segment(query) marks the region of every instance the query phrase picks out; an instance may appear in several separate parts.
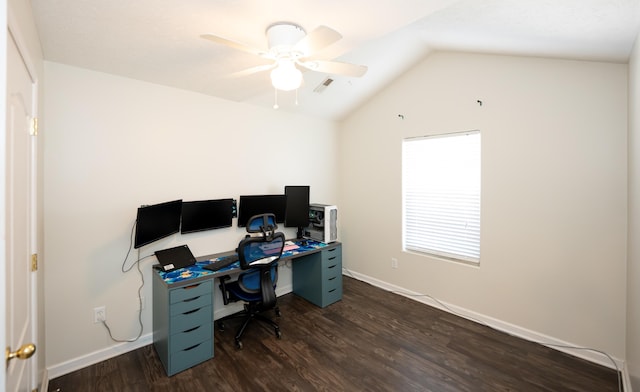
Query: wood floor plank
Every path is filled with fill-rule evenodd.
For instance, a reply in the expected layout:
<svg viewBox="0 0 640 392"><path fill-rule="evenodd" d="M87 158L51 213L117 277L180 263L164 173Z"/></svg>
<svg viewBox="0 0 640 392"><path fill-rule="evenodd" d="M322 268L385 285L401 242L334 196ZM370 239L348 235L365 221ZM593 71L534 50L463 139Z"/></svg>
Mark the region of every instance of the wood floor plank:
<svg viewBox="0 0 640 392"><path fill-rule="evenodd" d="M278 319L283 336L280 340L275 338L272 329L252 324L245 333L242 350L236 350L234 342L235 323L228 321L226 331L215 331L215 358L168 378L152 345L147 346L49 381L49 391L133 391L171 392L228 391L435 391L441 392L512 391L618 391L618 375L615 371L540 345L523 340L345 276L342 301L324 308L319 308L292 294L278 298L283 317Z"/></svg>

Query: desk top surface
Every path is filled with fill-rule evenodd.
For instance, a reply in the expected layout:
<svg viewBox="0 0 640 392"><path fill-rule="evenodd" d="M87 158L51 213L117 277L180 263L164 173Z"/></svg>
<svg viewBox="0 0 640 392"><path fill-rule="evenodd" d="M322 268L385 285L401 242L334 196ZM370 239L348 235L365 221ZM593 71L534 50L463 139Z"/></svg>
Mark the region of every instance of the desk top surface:
<svg viewBox="0 0 640 392"><path fill-rule="evenodd" d="M197 257L195 265L168 272L159 271L155 271L162 281L171 286L182 286L182 284L188 284L195 283L203 278L213 278L232 274L240 271L239 261L234 263L217 271L213 271L203 268L203 266L230 256L236 253L233 251L228 251L219 253ZM310 240L286 240L291 241L295 244L295 248L284 251L280 259L282 261L314 253L322 250L326 248L331 248L337 246L340 242L334 242L329 244L308 239ZM290 248L290 246L285 245L285 249Z"/></svg>

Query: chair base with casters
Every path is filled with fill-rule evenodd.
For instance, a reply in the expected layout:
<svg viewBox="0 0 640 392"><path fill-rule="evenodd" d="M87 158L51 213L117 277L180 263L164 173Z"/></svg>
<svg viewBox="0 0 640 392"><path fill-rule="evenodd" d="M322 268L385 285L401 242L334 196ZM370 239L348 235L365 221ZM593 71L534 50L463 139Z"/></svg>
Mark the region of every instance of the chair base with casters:
<svg viewBox="0 0 640 392"><path fill-rule="evenodd" d="M239 285L238 281L227 283L230 278L226 276L221 278L220 289L224 295L223 300L225 304L241 300L246 301L244 305L244 310L224 317L216 321L217 326L220 331L225 331L225 321L236 319L243 319L241 326L236 330L235 341L236 348L243 349L242 337L249 324L254 320L265 324L273 328L275 336L280 340L282 335L278 323L264 314L272 309L276 316L280 317L281 313L277 304L265 310L259 297L261 297L260 292L253 296L248 296L245 292L239 291ZM255 272L263 272L259 270ZM254 271L249 272L254 273Z"/></svg>

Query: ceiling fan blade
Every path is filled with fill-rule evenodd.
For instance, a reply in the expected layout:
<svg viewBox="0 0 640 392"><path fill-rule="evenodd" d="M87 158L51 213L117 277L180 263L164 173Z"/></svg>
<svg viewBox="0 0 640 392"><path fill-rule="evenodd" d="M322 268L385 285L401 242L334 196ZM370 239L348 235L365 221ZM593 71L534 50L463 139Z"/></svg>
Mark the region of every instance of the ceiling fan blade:
<svg viewBox="0 0 640 392"><path fill-rule="evenodd" d="M332 61L312 60L302 62L298 62L298 64L308 69L319 72L337 75L341 75L355 77L361 77L368 71L368 67L361 65Z"/></svg>
<svg viewBox="0 0 640 392"><path fill-rule="evenodd" d="M304 37L295 45L294 50L303 53L303 57L306 57L336 42L342 38L342 35L338 32L326 26L319 26Z"/></svg>
<svg viewBox="0 0 640 392"><path fill-rule="evenodd" d="M200 36L200 37L211 41L215 43L221 44L238 50L253 54L264 57L267 53L263 50L256 49L241 43L236 42L231 40L210 34L204 34Z"/></svg>
<svg viewBox="0 0 640 392"><path fill-rule="evenodd" d="M253 67L240 71L229 74L227 77L232 78L240 77L249 75L260 72L269 70L276 67L278 65L275 63L271 64L261 65Z"/></svg>

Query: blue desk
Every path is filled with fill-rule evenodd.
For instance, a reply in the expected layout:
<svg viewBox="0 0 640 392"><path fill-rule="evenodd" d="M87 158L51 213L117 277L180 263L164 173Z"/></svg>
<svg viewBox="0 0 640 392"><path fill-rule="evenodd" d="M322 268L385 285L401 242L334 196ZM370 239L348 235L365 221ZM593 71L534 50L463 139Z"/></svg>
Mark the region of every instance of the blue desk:
<svg viewBox="0 0 640 392"><path fill-rule="evenodd" d="M153 336L154 346L169 377L215 356L214 355L214 308L215 279L240 272L239 264L235 263L216 272L201 268L212 260L227 257L235 253L231 251L198 257L196 265L169 272L153 271ZM341 244L337 242L329 244L308 240L308 244L303 247L300 241L293 241L298 245L297 249L285 251L279 261L296 260L292 264L293 293L321 307L327 306L342 299L342 273Z"/></svg>

